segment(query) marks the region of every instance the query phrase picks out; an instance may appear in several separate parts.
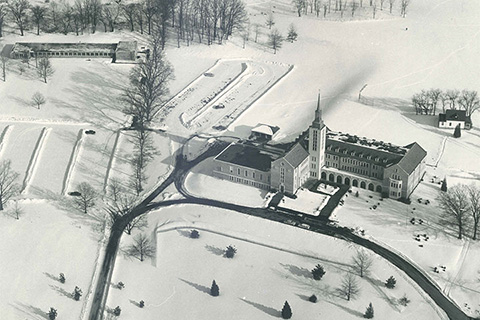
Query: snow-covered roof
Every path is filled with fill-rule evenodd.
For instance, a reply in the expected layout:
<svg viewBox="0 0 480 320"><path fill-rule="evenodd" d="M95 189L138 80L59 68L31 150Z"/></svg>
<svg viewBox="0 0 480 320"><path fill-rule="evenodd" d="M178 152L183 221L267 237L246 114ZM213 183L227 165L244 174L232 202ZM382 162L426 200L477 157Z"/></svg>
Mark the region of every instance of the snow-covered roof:
<svg viewBox="0 0 480 320"><path fill-rule="evenodd" d="M252 129L252 132L254 132L268 135L273 136L279 129L279 127L270 126L265 124L259 124L258 126Z"/></svg>

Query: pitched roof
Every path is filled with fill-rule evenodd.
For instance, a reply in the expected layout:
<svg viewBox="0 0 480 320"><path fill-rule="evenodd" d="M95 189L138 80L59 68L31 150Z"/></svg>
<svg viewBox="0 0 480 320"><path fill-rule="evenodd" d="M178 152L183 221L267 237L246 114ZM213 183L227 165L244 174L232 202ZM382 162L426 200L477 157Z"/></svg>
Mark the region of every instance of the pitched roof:
<svg viewBox="0 0 480 320"><path fill-rule="evenodd" d="M407 172L407 174L411 174L417 167L426 156L427 152L416 142L406 146L409 149L405 156L398 162L398 166L400 166L403 170Z"/></svg>
<svg viewBox="0 0 480 320"><path fill-rule="evenodd" d="M216 160L222 161L266 172L270 171L272 160L278 158L278 154L273 151L266 150L255 146L243 143L231 143L225 150L215 157Z"/></svg>
<svg viewBox="0 0 480 320"><path fill-rule="evenodd" d="M446 112L439 115L439 120L440 122L451 121L468 121L469 119L470 118L466 116L466 111L464 110L446 110Z"/></svg>
<svg viewBox="0 0 480 320"><path fill-rule="evenodd" d="M294 168L299 166L309 155L309 153L298 143L296 144L295 144L293 148L289 151L287 153L283 158L294 167Z"/></svg>

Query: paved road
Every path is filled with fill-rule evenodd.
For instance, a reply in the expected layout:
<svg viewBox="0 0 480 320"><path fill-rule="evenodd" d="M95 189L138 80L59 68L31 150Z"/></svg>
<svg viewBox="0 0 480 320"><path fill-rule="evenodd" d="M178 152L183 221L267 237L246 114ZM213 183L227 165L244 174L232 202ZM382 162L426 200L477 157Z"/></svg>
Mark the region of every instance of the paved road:
<svg viewBox="0 0 480 320"><path fill-rule="evenodd" d="M272 211L267 209L248 207L220 201L194 197L188 193L184 186L184 182L187 172L201 161L217 153L223 147L217 145L198 158L191 162L187 162L181 157L177 157L175 169L163 183L127 215L120 218L113 224L96 288L90 313L89 320L102 320L109 289L116 256L123 231L127 223L136 217L151 210L163 207L181 204L195 204L222 208L279 222L283 222L288 219L294 220L298 223L305 223L305 219L285 213ZM474 320L459 309L457 305L444 295L435 284L409 262L395 253L375 243L360 237L347 228L330 225L325 219L307 219L311 231L349 241L369 249L386 259L403 271L425 291L432 299L448 316L452 320ZM178 190L186 199L152 202L170 183L174 183Z"/></svg>

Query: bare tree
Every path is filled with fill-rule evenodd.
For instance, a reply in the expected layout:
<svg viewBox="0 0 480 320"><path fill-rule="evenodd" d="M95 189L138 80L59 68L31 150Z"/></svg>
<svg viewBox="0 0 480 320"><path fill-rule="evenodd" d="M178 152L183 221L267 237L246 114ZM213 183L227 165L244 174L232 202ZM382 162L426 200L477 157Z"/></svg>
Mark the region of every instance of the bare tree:
<svg viewBox="0 0 480 320"><path fill-rule="evenodd" d="M355 12L356 11L358 7L358 2L357 4L356 0L352 0L351 5L351 13L352 17L354 16Z"/></svg>
<svg viewBox="0 0 480 320"><path fill-rule="evenodd" d="M354 267L355 270L359 273L360 277L362 277L367 274L368 274L369 270L373 263L373 261L372 257L367 251L363 249L359 249L356 254L352 259L352 263Z"/></svg>
<svg viewBox="0 0 480 320"><path fill-rule="evenodd" d="M427 95L429 99L432 106L432 110L434 116L435 115L438 104L441 99L442 92L440 89L436 89L432 88L433 89L428 90Z"/></svg>
<svg viewBox="0 0 480 320"><path fill-rule="evenodd" d="M376 0L375 0L372 5L372 11L373 19L377 18L376 17L377 8L377 4Z"/></svg>
<svg viewBox="0 0 480 320"><path fill-rule="evenodd" d="M21 36L25 35L24 34L24 30L27 24L27 11L30 6L28 0L12 0L8 2L7 1L9 10L13 17L15 22L17 25L19 29Z"/></svg>
<svg viewBox="0 0 480 320"><path fill-rule="evenodd" d="M439 192L439 204L442 209L444 213L445 223L456 225L458 229L458 239L462 239L464 232L465 226L468 222L469 203L465 185L456 185L449 188L447 192Z"/></svg>
<svg viewBox="0 0 480 320"><path fill-rule="evenodd" d="M135 236L132 244L127 248L127 252L129 255L138 259L143 262L145 258L149 258L154 257L155 253L155 247L145 234L140 234Z"/></svg>
<svg viewBox="0 0 480 320"><path fill-rule="evenodd" d="M170 80L173 79L173 70L171 66L163 57L161 50L161 44L159 39L154 37L151 47L150 56L144 61L136 65L132 70L130 76L130 86L124 90L122 100L127 104L124 109L124 113L137 119L138 128L142 129L152 121L162 106L169 91L167 86Z"/></svg>
<svg viewBox="0 0 480 320"><path fill-rule="evenodd" d="M31 7L33 21L37 28L37 35L39 35L40 29L40 27L43 22L45 18L46 10L47 12L46 8L38 5L34 5L36 6Z"/></svg>
<svg viewBox="0 0 480 320"><path fill-rule="evenodd" d="M480 102L477 91L462 90L461 94L460 94L458 99L458 103L466 112L466 116L470 117L476 110L480 109Z"/></svg>
<svg viewBox="0 0 480 320"><path fill-rule="evenodd" d="M305 2L305 0L292 0L292 4L293 4L296 10L299 17L301 17L301 13L304 9L306 5Z"/></svg>
<svg viewBox="0 0 480 320"><path fill-rule="evenodd" d="M95 203L97 196L97 192L91 185L86 182L81 183L77 185L77 191L81 194L77 196L76 196L74 200L75 205L84 213L86 214L88 213L88 209L92 208L95 204Z"/></svg>
<svg viewBox="0 0 480 320"><path fill-rule="evenodd" d="M156 150L154 147L150 131L147 131L142 128L140 128L135 134L133 141L134 145L134 151L132 159L131 157L131 162L134 172L131 185L135 189L137 196L143 191L143 186L147 179L146 172L146 168L148 164L153 158L155 154L157 154Z"/></svg>
<svg viewBox="0 0 480 320"><path fill-rule="evenodd" d="M19 205L17 200L15 200L13 210L12 208L12 213L15 217L18 221L21 215L22 216L24 213L23 208Z"/></svg>
<svg viewBox="0 0 480 320"><path fill-rule="evenodd" d="M349 301L356 298L356 297L360 292L360 290L358 282L354 274L350 272L347 272L342 279L341 284L337 291Z"/></svg>
<svg viewBox="0 0 480 320"><path fill-rule="evenodd" d="M36 106L39 110L40 109L42 105L46 103L46 100L44 96L39 92L35 92L32 97L32 104Z"/></svg>
<svg viewBox="0 0 480 320"><path fill-rule="evenodd" d="M108 204L106 209L110 219L110 223L113 224L118 219L131 213L137 202L138 198L137 196L129 193L120 184L115 183L110 185L111 189L110 197L110 203ZM145 215L141 215L129 220L125 228L124 232L130 235L134 229L142 230L148 226L148 222Z"/></svg>
<svg viewBox="0 0 480 320"><path fill-rule="evenodd" d="M8 10L7 0L0 0L0 38L3 37L3 28L5 21L5 17L7 16Z"/></svg>
<svg viewBox="0 0 480 320"><path fill-rule="evenodd" d="M130 27L130 31L133 32L134 30L135 22L137 14L137 9L138 7L136 3L128 3L130 4L123 5L122 8L124 18L126 19Z"/></svg>
<svg viewBox="0 0 480 320"><path fill-rule="evenodd" d="M62 31L65 35L66 34L71 30L71 25L74 20L74 11L72 7L69 3L65 2L62 2L60 17L61 16L60 22L61 21Z"/></svg>
<svg viewBox="0 0 480 320"><path fill-rule="evenodd" d="M11 167L11 160L3 160L0 164L0 211L4 209L4 205L8 202L8 200L17 194L19 190L19 187L16 181L19 175L18 173L14 171Z"/></svg>
<svg viewBox="0 0 480 320"><path fill-rule="evenodd" d="M475 240L477 239L478 225L479 227L480 217L480 188L479 188L474 184L467 186L467 197L469 201L469 204L471 217L473 221L473 235L472 239Z"/></svg>
<svg viewBox="0 0 480 320"><path fill-rule="evenodd" d="M51 63L49 58L48 57L41 58L38 63L37 74L45 81L43 82L47 83L47 79L53 75L54 73L54 69Z"/></svg>
<svg viewBox="0 0 480 320"><path fill-rule="evenodd" d="M391 15L393 8L393 7L396 1L397 0L388 0L389 2L389 11Z"/></svg>
<svg viewBox="0 0 480 320"><path fill-rule="evenodd" d="M386 0L380 0L380 10L384 11L383 10L383 7Z"/></svg>
<svg viewBox="0 0 480 320"><path fill-rule="evenodd" d="M2 69L2 74L3 80L5 83L6 79L7 67L9 60L9 58L5 56L2 55L0 58L1 67Z"/></svg>
<svg viewBox="0 0 480 320"><path fill-rule="evenodd" d="M268 45L274 50L274 54L276 54L277 49L279 49L282 47L283 41L284 40L282 35L281 34L278 30L279 29L274 28L269 35Z"/></svg>
<svg viewBox="0 0 480 320"><path fill-rule="evenodd" d="M456 108L456 104L460 95L460 91L455 89L449 89L451 90L446 90L446 92L444 94L446 101L448 101L449 105L449 108L455 110Z"/></svg>
<svg viewBox="0 0 480 320"><path fill-rule="evenodd" d="M270 30L274 24L275 26L275 21L272 13L271 13L267 16L265 24L269 27Z"/></svg>
<svg viewBox="0 0 480 320"><path fill-rule="evenodd" d="M255 43L257 42L259 33L260 33L261 28L260 24L254 24L253 26L253 30L255 34Z"/></svg>
<svg viewBox="0 0 480 320"><path fill-rule="evenodd" d="M410 2L410 0L401 0L401 6L400 4L401 10L401 15L404 19L405 18L408 6L409 6Z"/></svg>

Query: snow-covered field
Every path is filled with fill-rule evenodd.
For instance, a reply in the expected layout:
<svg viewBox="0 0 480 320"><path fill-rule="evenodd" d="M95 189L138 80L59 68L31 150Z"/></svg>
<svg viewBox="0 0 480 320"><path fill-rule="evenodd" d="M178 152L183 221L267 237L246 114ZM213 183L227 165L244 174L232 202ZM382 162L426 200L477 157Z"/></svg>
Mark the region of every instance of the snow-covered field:
<svg viewBox="0 0 480 320"><path fill-rule="evenodd" d="M154 319L160 314L167 318L190 319L268 319L279 316L285 299L291 305L294 319L312 319L320 316L324 319L356 319L362 316L368 303L372 302L375 309L375 317L394 319L446 319L442 313L437 313L428 298L419 293L418 289L391 265L382 259L376 259L371 275L364 279L358 278L361 292L358 298L349 302L338 296L336 291L343 275L350 267L350 260L356 249L344 242L289 226L216 208L189 205L169 208L149 213L149 229L144 232L155 242L157 252L155 258L144 262L122 255L118 256L112 281L126 283L123 290L111 288L107 304L111 309L120 305L123 317L132 318ZM322 264L326 270L324 278L318 282L312 279L309 271L317 264ZM238 251L233 259L223 258L223 249L229 245L235 246ZM391 275L397 279L397 287L392 290L385 289L383 281ZM207 293L213 280L220 286L220 296L215 298ZM405 309L396 302L405 293L412 301ZM190 229L197 229L200 233L200 239L189 239ZM320 300L314 305L306 299L314 293ZM132 241L132 237L123 237L122 244L124 249ZM145 308L140 309L137 305L140 300L145 300Z"/></svg>
<svg viewBox="0 0 480 320"><path fill-rule="evenodd" d="M314 216L318 216L323 208L328 202L331 197L328 195L312 192L307 189L300 189L294 194L297 196L295 199L285 196L283 197L278 206L282 208L286 208L305 213Z"/></svg>
<svg viewBox="0 0 480 320"><path fill-rule="evenodd" d="M440 186L436 183L430 183L432 175L427 175L415 192L410 206L390 199L380 200L380 195L366 190L355 188L350 196L345 198L345 204L335 210L332 219L338 220L339 224L365 230L365 236L395 250L406 256L417 265L434 281L438 284L445 294L451 297L466 313L476 317L480 315L480 307L478 303L480 296L480 284L478 280L479 268L475 256L480 251L480 245L471 240L457 240L455 227L438 223L441 210L436 199ZM360 197L351 196L357 189ZM439 273L434 272L435 267L439 268ZM377 205L377 209L372 209L373 205ZM445 271L438 267L445 266ZM431 202L425 205L426 200Z"/></svg>
<svg viewBox="0 0 480 320"><path fill-rule="evenodd" d="M211 176L213 168L213 158L209 158L199 164L190 172L188 174L185 180L185 184L186 188L192 195L220 201L233 203L246 206L255 207L266 207L266 206L270 200L270 196L267 197L268 191L251 186L243 185Z"/></svg>
<svg viewBox="0 0 480 320"><path fill-rule="evenodd" d="M0 296L1 318L10 320L23 319L47 319L46 312L52 307L56 308L60 319L79 319L85 314L85 299L90 297L89 291L93 288L92 279L99 256L100 241L103 237L103 223L94 217L85 215L70 207L58 207L53 203L49 203L43 200L21 200L18 205L24 210L18 221L12 216L11 209L7 209L7 213L0 215L0 233L2 237L0 244L0 251L2 255L0 262L0 281L1 285ZM75 301L71 295L76 285L82 289L83 295L80 301ZM63 285L58 279L60 273L65 273L66 281Z"/></svg>

